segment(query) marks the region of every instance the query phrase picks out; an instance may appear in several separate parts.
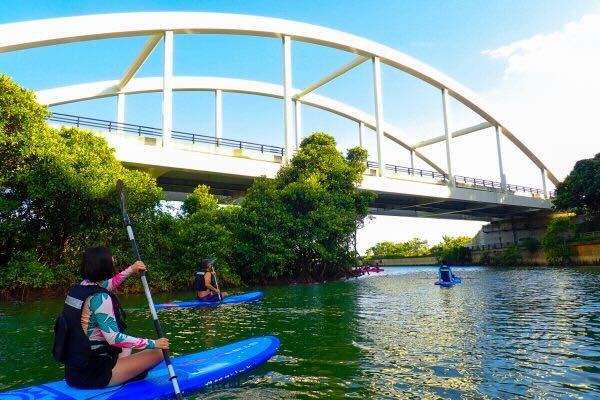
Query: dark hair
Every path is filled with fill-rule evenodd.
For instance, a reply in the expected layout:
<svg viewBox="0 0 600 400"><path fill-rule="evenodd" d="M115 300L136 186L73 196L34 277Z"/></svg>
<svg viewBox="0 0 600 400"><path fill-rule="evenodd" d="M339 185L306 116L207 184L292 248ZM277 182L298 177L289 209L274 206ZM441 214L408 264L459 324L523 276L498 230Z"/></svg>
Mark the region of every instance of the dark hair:
<svg viewBox="0 0 600 400"><path fill-rule="evenodd" d="M206 258L201 261L201 269L205 270L209 270L212 265L215 261L215 259L213 258Z"/></svg>
<svg viewBox="0 0 600 400"><path fill-rule="evenodd" d="M115 275L116 273L111 250L107 247L94 247L88 249L84 254L81 272L82 278L93 282L97 282L108 279Z"/></svg>

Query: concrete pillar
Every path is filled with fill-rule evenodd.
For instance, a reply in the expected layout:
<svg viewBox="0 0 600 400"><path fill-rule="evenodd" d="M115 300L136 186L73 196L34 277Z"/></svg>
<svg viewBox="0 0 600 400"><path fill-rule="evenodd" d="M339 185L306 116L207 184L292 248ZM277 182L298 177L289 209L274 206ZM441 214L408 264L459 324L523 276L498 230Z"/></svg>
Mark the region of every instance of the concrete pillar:
<svg viewBox="0 0 600 400"><path fill-rule="evenodd" d="M455 184L454 177L452 169L452 137L450 127L450 120L449 97L448 92L446 88L443 88L442 91L443 115L445 136L447 165L448 181L449 186L454 186Z"/></svg>
<svg viewBox="0 0 600 400"><path fill-rule="evenodd" d="M173 65L173 31L166 31L164 34L164 51L163 74L163 95L162 114L163 146L169 146L171 143L171 135L173 123L173 104L172 87Z"/></svg>
<svg viewBox="0 0 600 400"><path fill-rule="evenodd" d="M385 169L385 158L383 155L384 127L383 126L384 123L383 106L381 76L381 66L379 57L373 57L373 78L374 96L376 119L377 154L378 166L378 175L383 177Z"/></svg>
<svg viewBox="0 0 600 400"><path fill-rule="evenodd" d="M501 183L501 188L504 192L506 189L506 178L503 167L503 163L501 147L501 134L502 130L501 126L497 125L496 124L495 129L497 148L499 168L499 171Z"/></svg>
<svg viewBox="0 0 600 400"><path fill-rule="evenodd" d="M302 120L301 107L302 103L298 100L296 100L295 103L295 119L296 127L295 125L296 141L296 149L299 149L301 141L302 141Z"/></svg>
<svg viewBox="0 0 600 400"><path fill-rule="evenodd" d="M413 171L412 172L414 175L414 150L410 150L410 167Z"/></svg>
<svg viewBox="0 0 600 400"><path fill-rule="evenodd" d="M291 38L288 36L284 36L282 40L283 46L283 74L284 104L284 124L285 144L286 158L288 161L293 157L294 143L295 139L294 137L293 114L292 91L292 76L291 53Z"/></svg>
<svg viewBox="0 0 600 400"><path fill-rule="evenodd" d="M117 132L119 133L123 133L122 126L122 125L125 121L125 94L120 92L117 96L117 119L118 127Z"/></svg>
<svg viewBox="0 0 600 400"><path fill-rule="evenodd" d="M222 90L218 89L215 92L215 137L218 139L222 138L222 120L223 122L222 113Z"/></svg>

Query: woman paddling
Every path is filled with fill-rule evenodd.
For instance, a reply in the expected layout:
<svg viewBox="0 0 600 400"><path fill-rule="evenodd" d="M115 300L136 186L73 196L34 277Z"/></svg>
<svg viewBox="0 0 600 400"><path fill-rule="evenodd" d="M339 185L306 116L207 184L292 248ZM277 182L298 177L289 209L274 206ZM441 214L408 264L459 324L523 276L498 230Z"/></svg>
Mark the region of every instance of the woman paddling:
<svg viewBox="0 0 600 400"><path fill-rule="evenodd" d="M87 250L83 256L82 275L83 281L69 290L63 311L55 326L55 340L53 354L57 359L65 364L65 381L73 387L88 389L117 385L124 383L130 380L143 379L146 375L148 370L163 359L161 349L169 349L169 340L165 338L155 340L128 336L122 332L126 327L123 319L124 314L117 298L112 291L131 274L147 270L143 262L138 261L120 273L116 273L111 250L105 247L95 247ZM131 356L131 349L146 349Z"/></svg>
<svg viewBox="0 0 600 400"><path fill-rule="evenodd" d="M201 270L196 273L194 284L194 291L195 289L199 301L214 302L219 301L229 295L227 292L222 292L212 284L214 275L213 266L215 259L203 259L201 262Z"/></svg>

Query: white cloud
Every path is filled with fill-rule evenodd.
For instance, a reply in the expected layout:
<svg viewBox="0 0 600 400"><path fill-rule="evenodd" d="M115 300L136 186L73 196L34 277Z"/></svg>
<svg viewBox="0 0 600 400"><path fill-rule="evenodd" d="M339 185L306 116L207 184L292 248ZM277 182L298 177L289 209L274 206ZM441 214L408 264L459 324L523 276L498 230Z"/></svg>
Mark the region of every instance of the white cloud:
<svg viewBox="0 0 600 400"><path fill-rule="evenodd" d="M561 30L545 34L540 34L502 46L496 49L483 51L483 54L506 63L502 81L486 95L488 101L496 106L504 115L508 115L518 137L532 149L560 179L564 178L578 159L591 157L600 150L600 126L597 119L600 113L600 15L586 15L578 21L566 24Z"/></svg>

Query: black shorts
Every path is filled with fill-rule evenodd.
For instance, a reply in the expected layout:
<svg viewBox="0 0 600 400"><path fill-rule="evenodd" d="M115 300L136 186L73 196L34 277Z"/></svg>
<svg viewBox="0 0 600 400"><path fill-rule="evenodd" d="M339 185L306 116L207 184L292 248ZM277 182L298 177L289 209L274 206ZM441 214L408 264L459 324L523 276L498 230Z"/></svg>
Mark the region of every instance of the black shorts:
<svg viewBox="0 0 600 400"><path fill-rule="evenodd" d="M220 299L219 294L215 293L213 293L203 297L198 297L197 295L197 299L200 301L207 302L216 302L220 301Z"/></svg>
<svg viewBox="0 0 600 400"><path fill-rule="evenodd" d="M112 370L116 364L118 359L116 355L103 354L95 356L89 358L88 365L83 368L70 368L67 364L65 367L65 381L71 386L83 389L94 389L107 387L112 377Z"/></svg>
<svg viewBox="0 0 600 400"><path fill-rule="evenodd" d="M98 389L107 387L112 377L112 371L118 360L118 356L114 355L104 354L90 357L88 364L85 368L70 368L65 365L65 380L70 386L82 389ZM144 379L148 373L147 369L127 382Z"/></svg>

